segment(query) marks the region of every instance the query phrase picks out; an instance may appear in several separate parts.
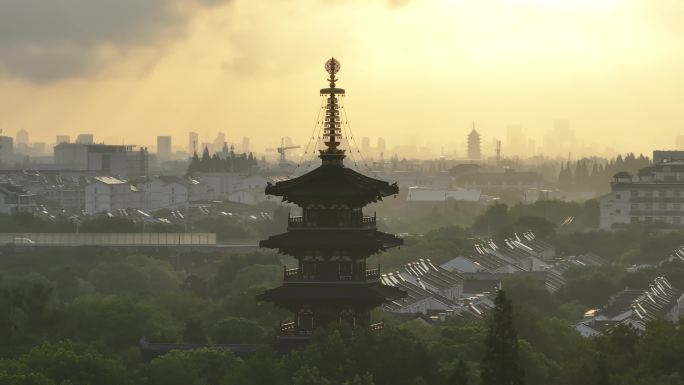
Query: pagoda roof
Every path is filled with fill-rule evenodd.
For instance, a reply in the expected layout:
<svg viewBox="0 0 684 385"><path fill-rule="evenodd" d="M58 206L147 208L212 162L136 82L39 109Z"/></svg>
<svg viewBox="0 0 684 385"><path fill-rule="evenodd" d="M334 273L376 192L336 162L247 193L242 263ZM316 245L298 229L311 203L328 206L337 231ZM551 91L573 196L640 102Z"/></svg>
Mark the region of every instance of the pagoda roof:
<svg viewBox="0 0 684 385"><path fill-rule="evenodd" d="M265 291L257 296L257 300L272 302L282 306L287 306L288 304L297 305L304 303L308 304L338 302L361 304L375 306L398 299L406 297L408 293L398 288L385 285L378 281L372 282L346 282L342 283L312 282L302 282L286 283L279 287Z"/></svg>
<svg viewBox="0 0 684 385"><path fill-rule="evenodd" d="M285 233L272 236L265 240L261 240L258 247L278 249L280 253L296 256L311 254L326 255L326 250L337 255L341 250L351 255L356 255L365 257L380 251L402 245L403 240L393 235L375 230L360 230L328 229L324 230L311 229L291 230Z"/></svg>
<svg viewBox="0 0 684 385"><path fill-rule="evenodd" d="M268 183L265 191L266 195L282 196L284 201L299 204L309 203L340 202L363 205L380 200L384 197L397 194L399 190L397 184L389 184L388 182L366 176L342 165L329 164L320 166L310 172L295 178L273 184Z"/></svg>

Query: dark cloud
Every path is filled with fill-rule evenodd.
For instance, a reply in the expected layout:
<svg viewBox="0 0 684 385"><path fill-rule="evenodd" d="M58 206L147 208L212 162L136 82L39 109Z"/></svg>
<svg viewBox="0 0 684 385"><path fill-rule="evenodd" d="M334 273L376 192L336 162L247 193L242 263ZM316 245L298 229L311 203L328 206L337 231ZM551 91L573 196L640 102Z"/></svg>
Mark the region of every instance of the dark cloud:
<svg viewBox="0 0 684 385"><path fill-rule="evenodd" d="M119 50L146 45L181 34L192 11L198 7L214 5L229 0L0 0L0 73L36 82L45 82L80 76L96 71L98 66L97 53L100 48L109 47Z"/></svg>

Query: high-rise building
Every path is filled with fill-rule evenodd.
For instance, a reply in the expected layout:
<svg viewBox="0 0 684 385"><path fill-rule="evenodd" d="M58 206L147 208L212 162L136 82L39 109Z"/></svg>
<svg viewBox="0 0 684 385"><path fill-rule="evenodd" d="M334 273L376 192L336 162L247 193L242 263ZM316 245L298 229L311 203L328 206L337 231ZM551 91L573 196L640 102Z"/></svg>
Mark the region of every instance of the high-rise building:
<svg viewBox="0 0 684 385"><path fill-rule="evenodd" d="M47 146L47 144L43 142L34 142L31 149L32 151L32 155L36 155L38 156L46 154Z"/></svg>
<svg viewBox="0 0 684 385"><path fill-rule="evenodd" d="M15 140L15 144L18 146L28 146L29 142L29 134L25 129L21 129L16 133Z"/></svg>
<svg viewBox="0 0 684 385"><path fill-rule="evenodd" d="M528 144L527 139L523 133L521 125L507 125L507 133L505 142L507 153L510 155L523 155L527 153L528 148Z"/></svg>
<svg viewBox="0 0 684 385"><path fill-rule="evenodd" d="M188 141L188 153L192 154L197 151L199 151L198 147L199 145L199 134L195 132L189 132Z"/></svg>
<svg viewBox="0 0 684 385"><path fill-rule="evenodd" d="M468 159L477 160L481 159L481 145L480 134L475 130L474 123L471 131L468 135L468 140L467 155Z"/></svg>
<svg viewBox="0 0 684 385"><path fill-rule="evenodd" d="M377 140L377 150L379 154L385 154L386 150L386 142L384 138L380 137Z"/></svg>
<svg viewBox="0 0 684 385"><path fill-rule="evenodd" d="M157 136L157 156L160 161L169 160L172 154L172 136Z"/></svg>
<svg viewBox="0 0 684 385"><path fill-rule="evenodd" d="M564 157L570 152L578 147L574 131L570 128L569 121L565 120L554 120L552 129L545 134L543 141L543 150L546 156L556 156L560 155Z"/></svg>
<svg viewBox="0 0 684 385"><path fill-rule="evenodd" d="M93 144L94 142L94 138L93 134L79 134L76 139L75 143L87 145L88 144Z"/></svg>
<svg viewBox="0 0 684 385"><path fill-rule="evenodd" d="M368 137L362 137L361 142L361 151L363 155L363 156L370 157L371 155L371 145L370 138Z"/></svg>
<svg viewBox="0 0 684 385"><path fill-rule="evenodd" d="M0 161L5 162L9 161L14 153L14 139L9 136L0 136Z"/></svg>
<svg viewBox="0 0 684 385"><path fill-rule="evenodd" d="M218 132L217 136L213 142L213 146L210 147L211 152L220 152L226 142L226 135L222 132Z"/></svg>
<svg viewBox="0 0 684 385"><path fill-rule="evenodd" d="M56 135L56 139L55 144L66 143L70 143L70 136L66 135Z"/></svg>
<svg viewBox="0 0 684 385"><path fill-rule="evenodd" d="M243 153L247 153L251 152L251 146L250 139L247 137L243 137L242 142L242 151Z"/></svg>
<svg viewBox="0 0 684 385"><path fill-rule="evenodd" d="M321 165L308 173L293 179L266 186L266 194L282 197L284 201L301 206L302 216L288 217L288 231L259 242L261 247L275 249L296 258L298 267L284 271L283 286L268 290L258 296L259 300L271 302L293 312L293 321L282 323L277 337L285 349L306 343L314 331L334 323L342 321L355 328L381 329L382 323L371 324L371 310L381 304L406 297L406 292L396 287L384 285L381 281L380 268L367 268L367 258L375 253L403 244L402 240L392 235L378 231L375 216L363 216L363 206L398 193L397 185L366 176L344 166L345 151L339 148L341 138L338 96L346 92L335 85L339 63L332 59L325 65L330 75L330 87L320 90L326 98L325 122L323 129L326 140L324 149L320 150Z"/></svg>

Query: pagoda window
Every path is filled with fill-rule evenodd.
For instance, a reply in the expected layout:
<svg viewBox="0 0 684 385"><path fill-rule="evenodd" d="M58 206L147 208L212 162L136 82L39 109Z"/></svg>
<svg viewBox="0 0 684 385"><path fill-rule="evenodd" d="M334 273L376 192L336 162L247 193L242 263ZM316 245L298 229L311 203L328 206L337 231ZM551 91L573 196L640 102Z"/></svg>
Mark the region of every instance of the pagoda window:
<svg viewBox="0 0 684 385"><path fill-rule="evenodd" d="M351 212L348 210L337 210L338 225L342 226L346 226L351 224Z"/></svg>
<svg viewBox="0 0 684 385"><path fill-rule="evenodd" d="M312 280L315 278L316 274L316 263L312 261L302 261L301 264L301 268L302 278L305 280Z"/></svg>
<svg viewBox="0 0 684 385"><path fill-rule="evenodd" d="M305 334L310 334L313 329L314 315L311 309L306 308L300 310L298 314L298 329L300 333Z"/></svg>
<svg viewBox="0 0 684 385"><path fill-rule="evenodd" d="M356 318L355 313L352 309L348 308L341 311L339 316L340 322L345 322L354 327L356 326Z"/></svg>
<svg viewBox="0 0 684 385"><path fill-rule="evenodd" d="M338 265L339 279L344 281L345 280L352 280L353 272L353 265L351 261L342 261L338 263Z"/></svg>

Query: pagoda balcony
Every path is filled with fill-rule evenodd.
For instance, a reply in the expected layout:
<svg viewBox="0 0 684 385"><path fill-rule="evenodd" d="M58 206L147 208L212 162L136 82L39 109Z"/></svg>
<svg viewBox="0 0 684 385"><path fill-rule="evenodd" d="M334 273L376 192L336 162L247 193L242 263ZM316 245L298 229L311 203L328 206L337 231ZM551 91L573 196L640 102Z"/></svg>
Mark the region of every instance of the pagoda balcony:
<svg viewBox="0 0 684 385"><path fill-rule="evenodd" d="M377 268L366 269L362 272L363 276L361 277L359 273L355 272L351 274L341 274L333 276L318 277L314 275L302 275L300 268L291 268L289 269L284 267L284 271L283 280L288 282L297 281L325 282L364 281L370 281L380 279L380 268L378 264Z"/></svg>
<svg viewBox="0 0 684 385"><path fill-rule="evenodd" d="M303 216L292 216L288 217L288 228L292 229L309 228L326 229L333 228L337 229L342 228L377 228L377 219L376 214L372 216L363 216L344 221L328 221L330 220L323 221L305 221Z"/></svg>
<svg viewBox="0 0 684 385"><path fill-rule="evenodd" d="M279 331L278 329L278 337L298 337L309 338L313 332L309 330L297 330L295 326L295 321L282 322L281 320Z"/></svg>
<svg viewBox="0 0 684 385"><path fill-rule="evenodd" d="M374 323L369 326L370 331L373 332L379 332L383 330L384 328L384 321L382 321L380 322Z"/></svg>
<svg viewBox="0 0 684 385"><path fill-rule="evenodd" d="M283 322L281 321L279 330L278 331L278 337L293 337L308 338L312 335L312 331L308 330L297 330L295 326L295 322L291 321ZM368 327L371 332L381 332L384 328L384 321L373 323L368 326Z"/></svg>

